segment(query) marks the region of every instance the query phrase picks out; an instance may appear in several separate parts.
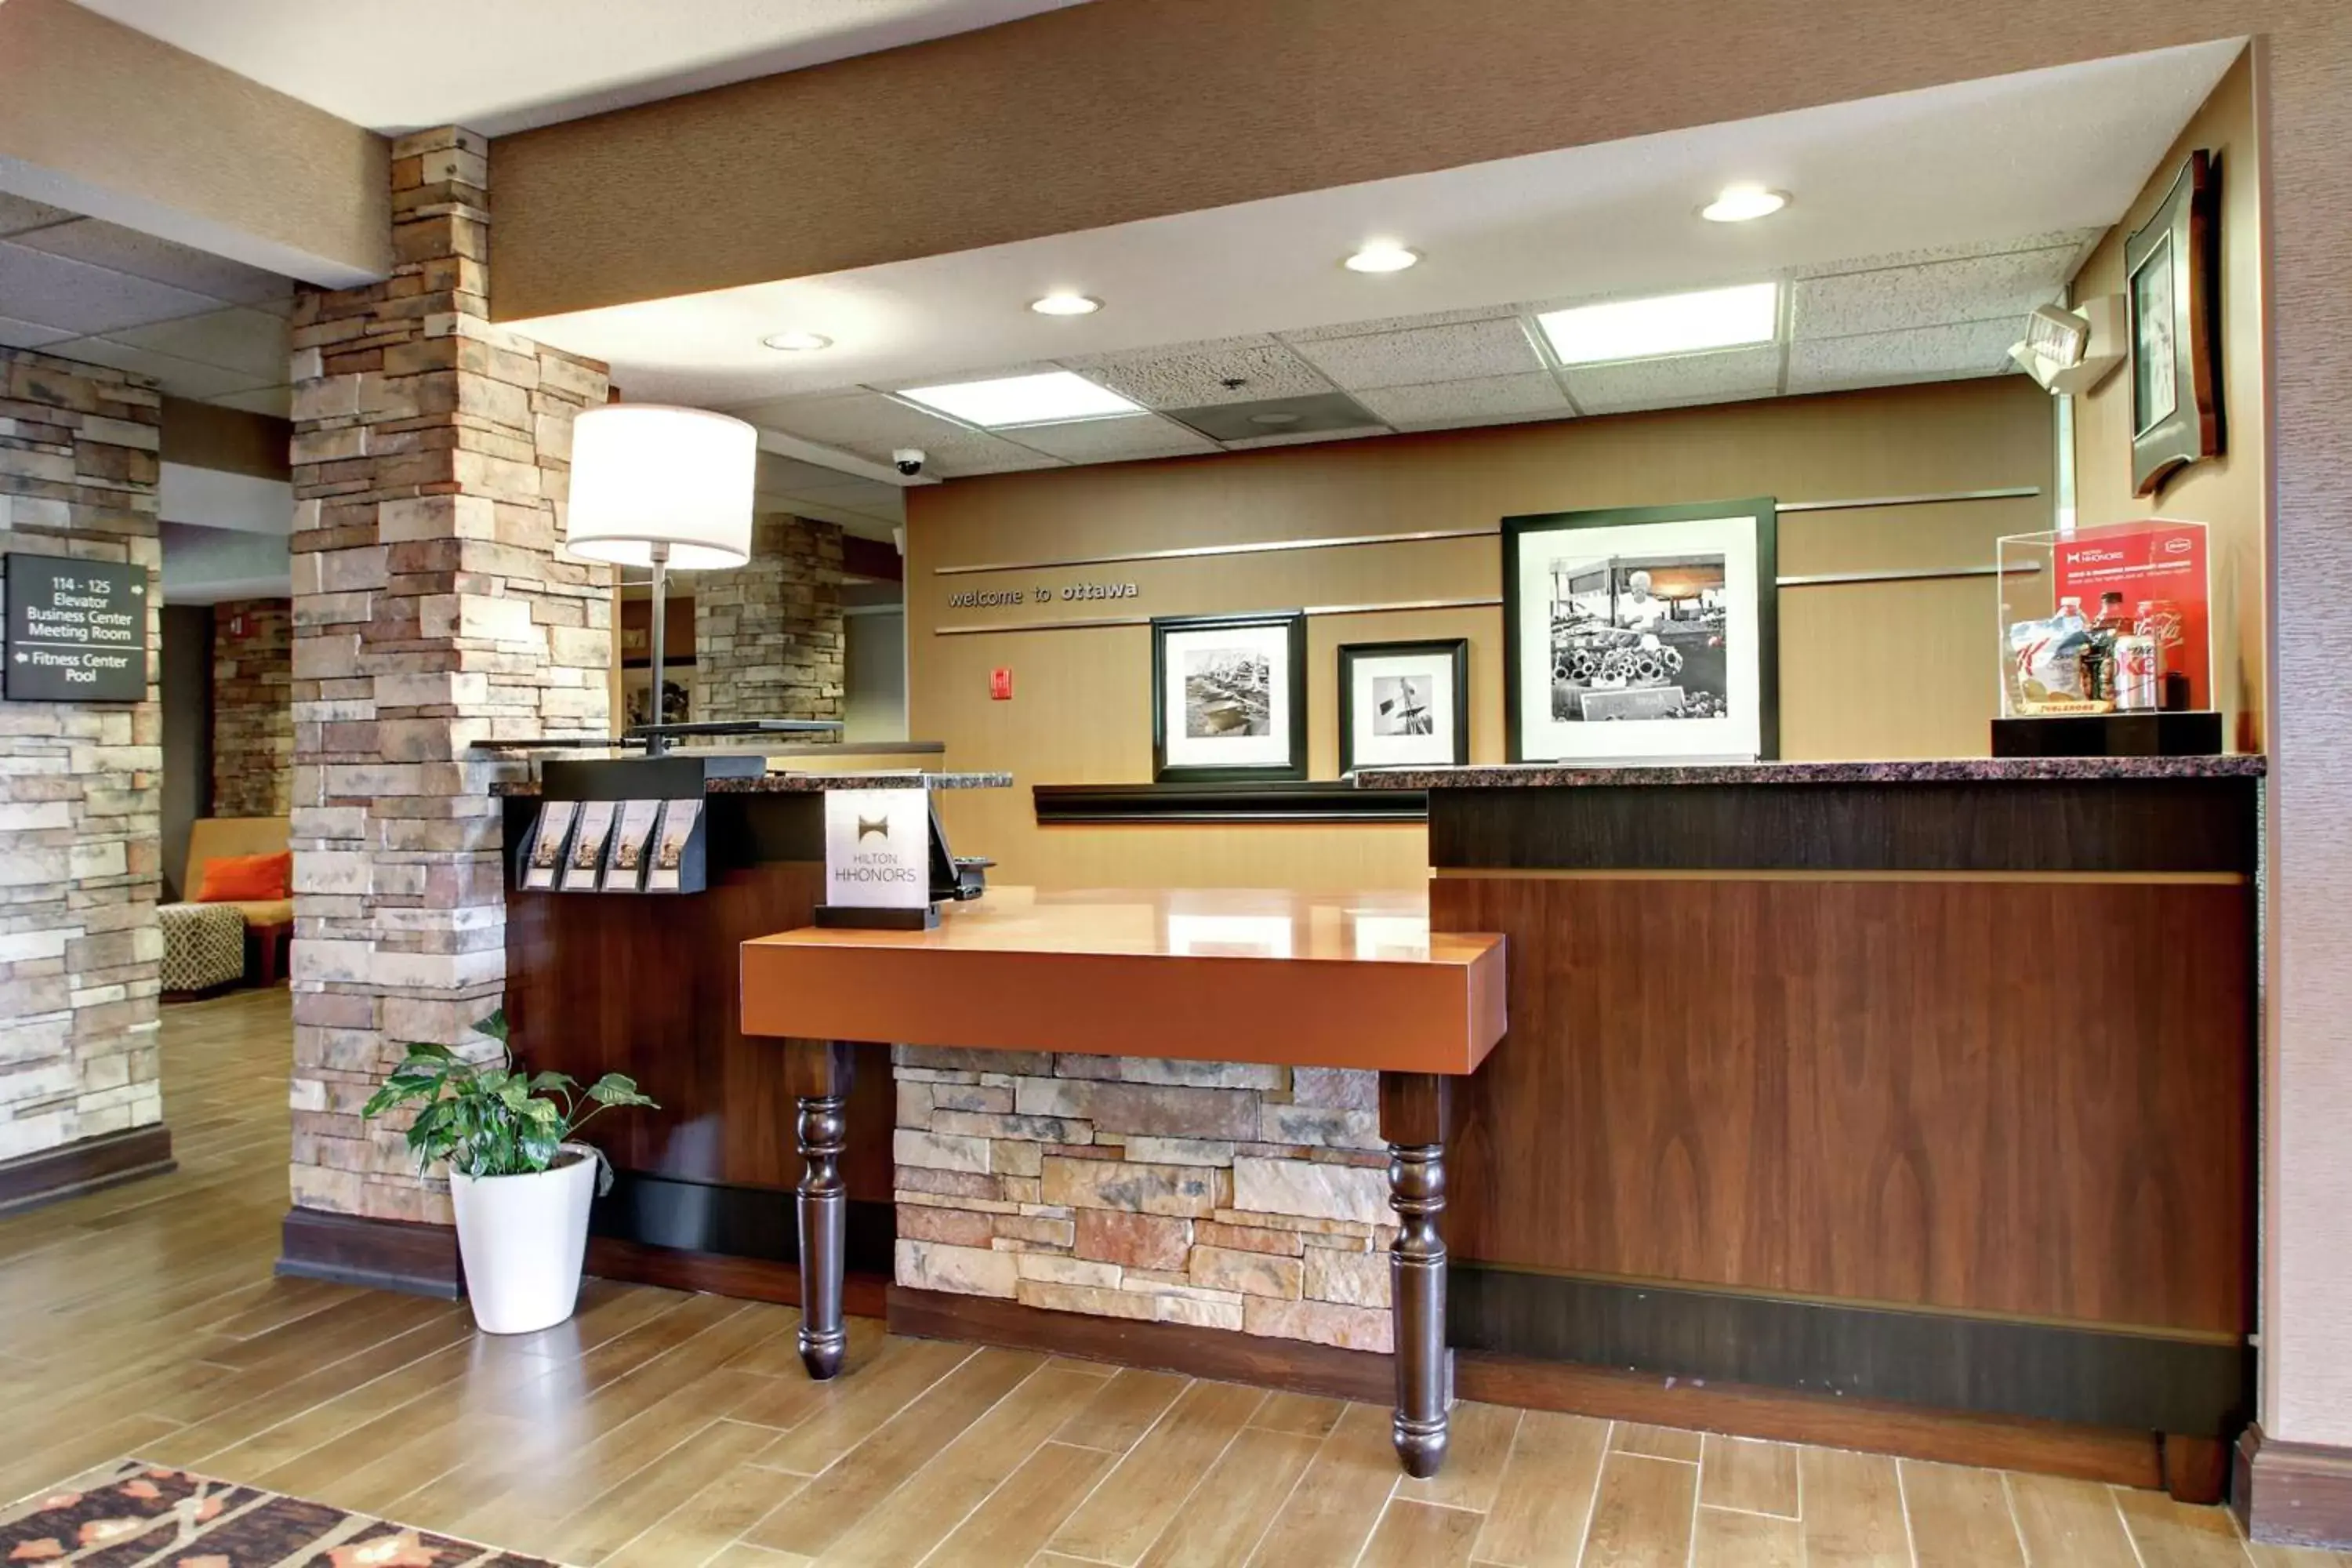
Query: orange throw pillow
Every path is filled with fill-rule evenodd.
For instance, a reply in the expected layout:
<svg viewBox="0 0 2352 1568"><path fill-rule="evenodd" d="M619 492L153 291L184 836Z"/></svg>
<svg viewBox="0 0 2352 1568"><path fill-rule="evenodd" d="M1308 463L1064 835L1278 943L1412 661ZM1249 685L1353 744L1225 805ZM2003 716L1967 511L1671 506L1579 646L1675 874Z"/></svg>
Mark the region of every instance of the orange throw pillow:
<svg viewBox="0 0 2352 1568"><path fill-rule="evenodd" d="M269 854L217 858L206 863L194 902L275 901L289 897L291 862L290 851Z"/></svg>

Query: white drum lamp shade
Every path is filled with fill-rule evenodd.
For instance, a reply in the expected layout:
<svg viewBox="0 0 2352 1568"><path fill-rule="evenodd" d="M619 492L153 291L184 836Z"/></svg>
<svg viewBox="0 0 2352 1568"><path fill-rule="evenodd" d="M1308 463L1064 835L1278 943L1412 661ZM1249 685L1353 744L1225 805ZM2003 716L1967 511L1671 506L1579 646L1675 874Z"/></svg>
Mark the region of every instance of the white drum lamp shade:
<svg viewBox="0 0 2352 1568"><path fill-rule="evenodd" d="M698 409L656 405L614 404L585 410L574 420L565 545L573 555L633 567L655 564L655 547L667 545L668 568L703 570L740 566L749 559L757 460L757 431L740 420Z"/></svg>

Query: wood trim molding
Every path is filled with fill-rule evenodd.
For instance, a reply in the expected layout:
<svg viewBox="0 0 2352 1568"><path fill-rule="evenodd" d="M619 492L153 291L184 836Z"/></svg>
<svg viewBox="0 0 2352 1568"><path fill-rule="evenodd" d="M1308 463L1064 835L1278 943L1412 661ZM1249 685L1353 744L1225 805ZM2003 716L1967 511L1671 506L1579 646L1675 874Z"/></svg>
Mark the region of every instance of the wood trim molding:
<svg viewBox="0 0 2352 1568"><path fill-rule="evenodd" d="M2244 1430L2235 1447L2231 1501L2249 1539L2264 1543L2339 1551L2352 1550L2352 1447L2280 1441L2266 1436L2257 1423Z"/></svg>
<svg viewBox="0 0 2352 1568"><path fill-rule="evenodd" d="M1424 823L1427 819L1426 792L1360 790L1346 782L1307 781L1242 784L1202 784L1033 785L1034 818L1041 825L1211 823Z"/></svg>
<svg viewBox="0 0 2352 1568"><path fill-rule="evenodd" d="M1109 1318L1031 1307L1004 1300L923 1290L891 1284L887 1289L887 1324L890 1333L1031 1350L1291 1392L1360 1401L1386 1407L1395 1399L1394 1359L1389 1355L1201 1327Z"/></svg>
<svg viewBox="0 0 2352 1568"><path fill-rule="evenodd" d="M1738 1384L1681 1379L1464 1350L1456 1352L1455 1380L1459 1398L1776 1440L1842 1447L1983 1468L2013 1468L2146 1489L2164 1484L2159 1440L2154 1433L1938 1411ZM2215 1502L2219 1494L2182 1500Z"/></svg>
<svg viewBox="0 0 2352 1568"><path fill-rule="evenodd" d="M661 1247L610 1236L593 1236L589 1238L585 1273L598 1278L793 1306L801 1305L800 1273L796 1263L770 1258L731 1256ZM845 1273L845 1309L851 1315L876 1318L885 1315L887 1275L852 1268Z"/></svg>
<svg viewBox="0 0 2352 1568"><path fill-rule="evenodd" d="M296 1205L285 1215L276 1274L452 1300L464 1296L463 1272L454 1227L337 1214Z"/></svg>
<svg viewBox="0 0 2352 1568"><path fill-rule="evenodd" d="M148 1176L166 1173L176 1168L168 1127L159 1123L82 1140L0 1163L0 1217Z"/></svg>

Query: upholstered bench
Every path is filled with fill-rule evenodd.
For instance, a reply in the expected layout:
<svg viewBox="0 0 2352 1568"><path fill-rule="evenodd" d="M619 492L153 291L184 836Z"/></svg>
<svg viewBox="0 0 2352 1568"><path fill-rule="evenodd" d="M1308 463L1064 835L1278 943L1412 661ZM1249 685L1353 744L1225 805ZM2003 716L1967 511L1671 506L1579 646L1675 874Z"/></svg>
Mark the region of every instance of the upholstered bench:
<svg viewBox="0 0 2352 1568"><path fill-rule="evenodd" d="M199 818L192 824L183 883L193 899L202 899L208 868L215 859L282 854L288 847L289 821L284 817L250 817L243 818ZM254 954L250 968L257 984L271 986L281 977L293 917L291 897L223 899L217 897L197 905L163 907L210 907L235 912L240 919L240 948L249 942ZM240 958L240 975L249 966Z"/></svg>
<svg viewBox="0 0 2352 1568"><path fill-rule="evenodd" d="M161 984L166 996L205 992L241 981L246 970L246 921L234 904L182 903L163 905L157 910L163 939Z"/></svg>

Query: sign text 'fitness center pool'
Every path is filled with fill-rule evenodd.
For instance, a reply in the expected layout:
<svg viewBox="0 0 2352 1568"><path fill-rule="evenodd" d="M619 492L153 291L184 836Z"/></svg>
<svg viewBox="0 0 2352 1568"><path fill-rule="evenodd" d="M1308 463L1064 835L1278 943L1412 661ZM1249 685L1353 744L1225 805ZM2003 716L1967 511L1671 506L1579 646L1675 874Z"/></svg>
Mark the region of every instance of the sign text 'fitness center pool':
<svg viewBox="0 0 2352 1568"><path fill-rule="evenodd" d="M143 565L10 552L5 563L5 696L10 700L137 702L147 697L148 573Z"/></svg>
<svg viewBox="0 0 2352 1568"><path fill-rule="evenodd" d="M1136 598L1139 594L1139 585L1132 582L1118 583L1080 583L1059 585L1043 584L1031 589L989 590L971 590L953 593L949 599L949 607L958 609L1006 607L1032 604L1041 605L1055 602L1071 603Z"/></svg>

